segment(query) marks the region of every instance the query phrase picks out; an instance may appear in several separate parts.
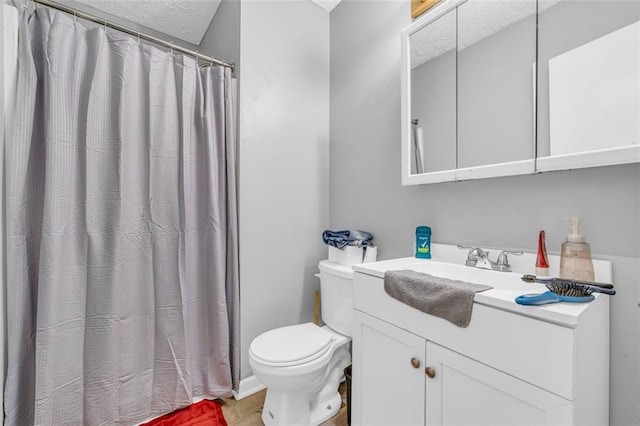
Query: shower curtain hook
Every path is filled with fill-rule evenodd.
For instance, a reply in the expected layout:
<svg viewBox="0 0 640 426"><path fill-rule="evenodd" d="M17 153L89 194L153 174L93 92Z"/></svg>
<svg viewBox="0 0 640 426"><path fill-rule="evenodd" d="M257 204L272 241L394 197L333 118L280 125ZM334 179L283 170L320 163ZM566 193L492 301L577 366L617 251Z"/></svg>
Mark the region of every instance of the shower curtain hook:
<svg viewBox="0 0 640 426"><path fill-rule="evenodd" d="M77 10L74 9L73 11L74 17L74 23L77 24Z"/></svg>
<svg viewBox="0 0 640 426"><path fill-rule="evenodd" d="M137 30L137 41L139 45L140 42L140 32L141 31Z"/></svg>
<svg viewBox="0 0 640 426"><path fill-rule="evenodd" d="M104 20L104 30L106 34L107 31L107 22L108 21Z"/></svg>
<svg viewBox="0 0 640 426"><path fill-rule="evenodd" d="M170 43L171 47L170 45L170 53L173 54L174 54L174 45L172 40Z"/></svg>

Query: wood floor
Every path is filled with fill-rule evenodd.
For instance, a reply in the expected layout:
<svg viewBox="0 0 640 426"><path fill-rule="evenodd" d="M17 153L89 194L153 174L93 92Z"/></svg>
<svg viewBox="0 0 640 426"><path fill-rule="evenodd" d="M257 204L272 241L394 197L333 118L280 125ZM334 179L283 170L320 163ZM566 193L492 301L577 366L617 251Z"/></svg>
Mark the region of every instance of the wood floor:
<svg viewBox="0 0 640 426"><path fill-rule="evenodd" d="M264 390L237 401L233 398L222 398L223 406L223 414L229 426L262 426L261 414L265 396L267 390ZM342 406L337 415L322 424L322 426L347 426L347 411L345 402L346 400L346 388L345 383L341 383L339 390L343 398Z"/></svg>

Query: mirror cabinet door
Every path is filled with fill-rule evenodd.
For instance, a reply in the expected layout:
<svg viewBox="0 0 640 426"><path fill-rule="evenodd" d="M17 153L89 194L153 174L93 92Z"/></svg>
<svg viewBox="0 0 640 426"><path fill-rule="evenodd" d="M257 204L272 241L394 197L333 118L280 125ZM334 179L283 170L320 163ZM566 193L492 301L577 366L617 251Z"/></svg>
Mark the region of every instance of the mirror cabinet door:
<svg viewBox="0 0 640 426"><path fill-rule="evenodd" d="M447 0L403 31L403 185L492 177L588 167L640 162L640 0Z"/></svg>
<svg viewBox="0 0 640 426"><path fill-rule="evenodd" d="M538 33L539 81L537 167L539 171L640 161L640 0L539 0Z"/></svg>
<svg viewBox="0 0 640 426"><path fill-rule="evenodd" d="M411 129L409 133L410 143L410 174L419 174L456 169L456 10L453 9L410 35Z"/></svg>
<svg viewBox="0 0 640 426"><path fill-rule="evenodd" d="M501 0L469 0L458 7L458 46L457 50L458 70L457 122L458 130L458 168L464 168L533 159L535 154L535 73L536 51L536 0L505 1Z"/></svg>

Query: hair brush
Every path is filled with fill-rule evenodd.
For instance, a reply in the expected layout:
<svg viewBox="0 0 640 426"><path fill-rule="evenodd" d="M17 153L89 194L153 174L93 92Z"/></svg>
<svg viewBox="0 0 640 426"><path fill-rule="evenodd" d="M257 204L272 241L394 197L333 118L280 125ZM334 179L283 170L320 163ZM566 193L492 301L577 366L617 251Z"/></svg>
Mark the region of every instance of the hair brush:
<svg viewBox="0 0 640 426"><path fill-rule="evenodd" d="M575 290L576 291L590 290L589 295L592 292L597 292L612 295L616 294L612 284L601 283L560 278L542 278L527 274L522 276L521 279L526 282L531 282L545 284L549 290L557 293L558 294L566 294L571 291Z"/></svg>
<svg viewBox="0 0 640 426"><path fill-rule="evenodd" d="M539 305L562 302L583 303L592 301L595 297L591 294L580 296L570 296L557 294L551 291L547 291L541 294L523 295L516 297L515 302L522 305Z"/></svg>
<svg viewBox="0 0 640 426"><path fill-rule="evenodd" d="M538 279L534 276L530 275L526 275L522 277L523 281L541 283L545 284L549 291L536 295L523 295L519 296L515 299L516 303L523 305L538 305L561 302L584 303L592 301L595 297L591 294L595 291L611 295L615 295L615 290L608 288L604 288L601 286L609 286L614 287L610 284L605 284L598 286L579 281L556 278L542 279Z"/></svg>

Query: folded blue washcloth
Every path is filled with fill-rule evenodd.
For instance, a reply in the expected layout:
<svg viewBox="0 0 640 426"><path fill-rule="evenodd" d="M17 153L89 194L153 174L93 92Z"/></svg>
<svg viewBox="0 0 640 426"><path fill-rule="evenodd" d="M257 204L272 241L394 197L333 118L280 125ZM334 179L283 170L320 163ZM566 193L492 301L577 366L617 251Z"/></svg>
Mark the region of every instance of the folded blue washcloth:
<svg viewBox="0 0 640 426"><path fill-rule="evenodd" d="M322 236L323 242L328 245L341 249L348 245L352 246L363 247L371 245L371 241L373 240L373 235L370 233L365 231L351 230L325 230Z"/></svg>

